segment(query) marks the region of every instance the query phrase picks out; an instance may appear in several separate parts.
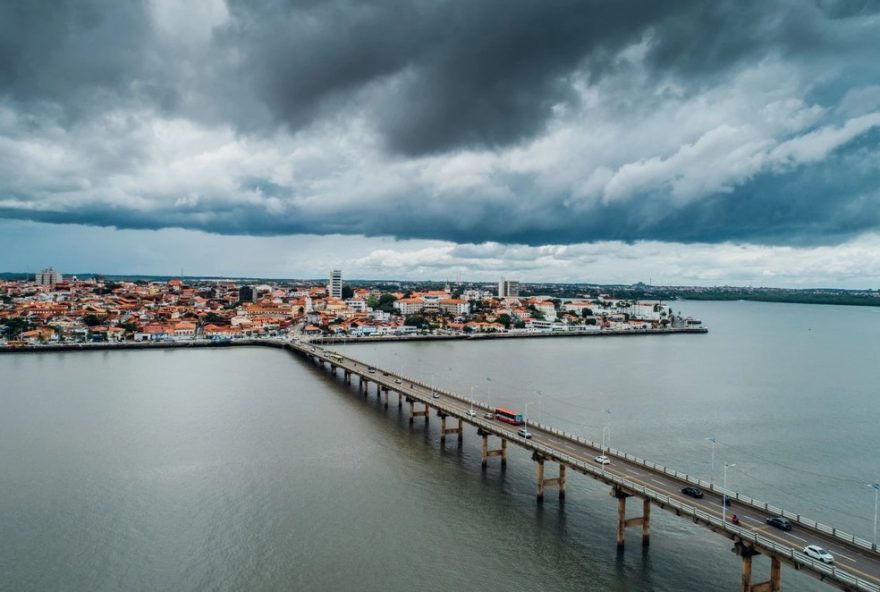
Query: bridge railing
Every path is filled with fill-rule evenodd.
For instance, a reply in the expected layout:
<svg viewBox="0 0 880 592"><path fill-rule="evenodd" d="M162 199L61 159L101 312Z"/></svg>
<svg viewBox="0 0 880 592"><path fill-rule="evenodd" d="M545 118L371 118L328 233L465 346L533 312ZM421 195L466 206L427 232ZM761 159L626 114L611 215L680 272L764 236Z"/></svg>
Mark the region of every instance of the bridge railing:
<svg viewBox="0 0 880 592"><path fill-rule="evenodd" d="M549 458L553 458L575 468L621 487L630 492L639 494L656 502L673 508L682 514L689 515L706 524L726 531L736 535L742 540L749 541L762 548L791 561L795 564L807 567L823 575L837 580L860 591L871 592L880 592L880 586L860 578L833 565L829 565L815 560L792 548L778 543L749 530L723 521L716 516L645 486L615 475L566 454L560 454L553 449L542 445L531 445L530 447L540 452Z"/></svg>
<svg viewBox="0 0 880 592"><path fill-rule="evenodd" d="M871 552L880 554L877 546L871 542L833 527L805 517L799 514L769 504L712 483L646 460L629 453L608 447L603 449L601 444L534 421L527 421L528 426L598 450L603 450L604 454L643 466L685 482L693 484L711 492L724 495L744 505L755 509L785 517L794 522L805 527L828 535L833 538ZM435 385L427 384L415 378L397 374L392 372L384 372L389 376L412 384L473 405L473 407L493 412L491 407ZM337 353L318 347L320 351L312 352L321 354L328 362L334 362L326 356ZM343 355L344 359L366 366L370 364ZM497 424L486 424L485 427L497 432ZM483 424L487 422L467 418L471 423ZM302 350L308 353L308 346L303 346ZM509 435L510 438L521 438L516 435Z"/></svg>
<svg viewBox="0 0 880 592"><path fill-rule="evenodd" d="M673 477L681 481L696 485L706 490L726 496L744 505L766 512L786 517L791 521L810 529L826 534L836 539L878 554L878 548L872 542L790 511L769 504L729 489L724 488L712 483L646 460L625 452L612 448L603 449L601 445L576 435L570 434L558 429L536 423L528 422L533 427L569 440L603 451L604 454L638 464Z"/></svg>

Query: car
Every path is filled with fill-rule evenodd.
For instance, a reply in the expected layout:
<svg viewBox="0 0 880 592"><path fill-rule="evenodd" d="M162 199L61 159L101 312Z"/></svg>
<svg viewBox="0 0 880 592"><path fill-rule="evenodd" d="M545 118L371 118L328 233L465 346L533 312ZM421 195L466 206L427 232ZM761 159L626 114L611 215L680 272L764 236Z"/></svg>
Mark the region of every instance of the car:
<svg viewBox="0 0 880 592"><path fill-rule="evenodd" d="M834 563L834 558L827 550L817 545L811 544L804 547L803 552L807 556L827 564L831 564Z"/></svg>
<svg viewBox="0 0 880 592"><path fill-rule="evenodd" d="M681 490L682 493L691 497L698 498L703 498L704 494L700 488L692 486L688 486Z"/></svg>
<svg viewBox="0 0 880 592"><path fill-rule="evenodd" d="M529 440L532 436L531 432L524 428L518 430L518 434L524 438Z"/></svg>
<svg viewBox="0 0 880 592"><path fill-rule="evenodd" d="M396 384L401 384L402 382L402 380L398 378L394 380Z"/></svg>
<svg viewBox="0 0 880 592"><path fill-rule="evenodd" d="M375 373L375 368L371 367L368 368L368 373L373 374Z"/></svg>
<svg viewBox="0 0 880 592"><path fill-rule="evenodd" d="M488 412L484 414L484 418L491 420L494 419L494 413L490 412Z"/></svg>
<svg viewBox="0 0 880 592"><path fill-rule="evenodd" d="M432 398L437 399L439 399L441 395L438 393L434 392L433 394L432 392Z"/></svg>
<svg viewBox="0 0 880 592"><path fill-rule="evenodd" d="M767 519L766 524L785 531L788 531L792 530L792 525L790 521L786 518L781 516L774 516Z"/></svg>
<svg viewBox="0 0 880 592"><path fill-rule="evenodd" d="M476 417L477 413L472 409L470 409L465 413L470 417Z"/></svg>
<svg viewBox="0 0 880 592"><path fill-rule="evenodd" d="M594 461L604 466L605 465L611 464L611 462L609 458L605 455L599 455L595 457L594 456Z"/></svg>

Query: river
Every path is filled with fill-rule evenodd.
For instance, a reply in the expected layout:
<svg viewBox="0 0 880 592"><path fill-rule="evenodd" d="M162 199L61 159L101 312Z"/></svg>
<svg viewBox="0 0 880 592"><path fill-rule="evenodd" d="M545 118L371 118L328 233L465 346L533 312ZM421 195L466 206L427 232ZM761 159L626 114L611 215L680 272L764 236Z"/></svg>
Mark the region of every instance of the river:
<svg viewBox="0 0 880 592"><path fill-rule="evenodd" d="M634 531L622 556L614 548L615 504L605 487L580 476L571 477L564 506L551 496L541 507L534 503L534 468L526 453L514 448L506 471L493 464L482 473L476 435L468 430L463 445L440 449L436 423L411 426L394 404L387 410L290 354L261 348L0 355L0 590L340 590L387 591L471 589L633 591L738 590L739 564L727 540L659 510L655 512L651 548L644 554ZM468 394L484 401L528 411L531 418L600 440L610 435L612 446L720 483L727 462L727 486L871 539L874 493L865 484L880 479L877 381L880 356L880 309L738 302L680 302L674 308L703 319L708 335L689 335L383 344L338 346L348 354ZM783 567L783 587L789 590L826 590L826 586ZM769 573L766 559L755 563L756 581ZM713 468L711 436L717 441Z"/></svg>

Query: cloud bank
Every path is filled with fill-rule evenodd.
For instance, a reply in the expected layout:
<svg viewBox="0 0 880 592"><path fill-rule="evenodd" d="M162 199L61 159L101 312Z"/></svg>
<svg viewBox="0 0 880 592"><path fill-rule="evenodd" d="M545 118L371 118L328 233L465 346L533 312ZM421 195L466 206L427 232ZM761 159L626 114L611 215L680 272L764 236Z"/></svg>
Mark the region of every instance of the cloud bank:
<svg viewBox="0 0 880 592"><path fill-rule="evenodd" d="M561 245L601 241L807 245L839 244L880 228L880 88L877 77L880 2L873 0L618 1L586 0L556 2L432 0L294 2L89 0L15 3L0 5L0 218L133 229L181 228L227 235L357 235L468 244Z"/></svg>

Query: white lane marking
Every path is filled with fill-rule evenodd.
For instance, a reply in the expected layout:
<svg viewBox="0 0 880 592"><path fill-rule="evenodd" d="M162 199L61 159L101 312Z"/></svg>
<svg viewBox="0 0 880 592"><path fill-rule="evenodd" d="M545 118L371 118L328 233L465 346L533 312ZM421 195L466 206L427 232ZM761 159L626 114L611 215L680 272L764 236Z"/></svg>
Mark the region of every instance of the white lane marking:
<svg viewBox="0 0 880 592"><path fill-rule="evenodd" d="M750 516L742 516L743 519L749 520L759 524L764 524L764 522L763 521Z"/></svg>
<svg viewBox="0 0 880 592"><path fill-rule="evenodd" d="M787 531L786 535L792 538L794 538L801 541L805 543L807 542L807 540L791 533Z"/></svg>
<svg viewBox="0 0 880 592"><path fill-rule="evenodd" d="M835 557L835 561L838 557L847 560L853 563L857 563L857 560L851 557L836 552L832 555Z"/></svg>
<svg viewBox="0 0 880 592"><path fill-rule="evenodd" d="M666 485L665 482L659 480L654 478L651 478L649 479L655 483L662 485Z"/></svg>

